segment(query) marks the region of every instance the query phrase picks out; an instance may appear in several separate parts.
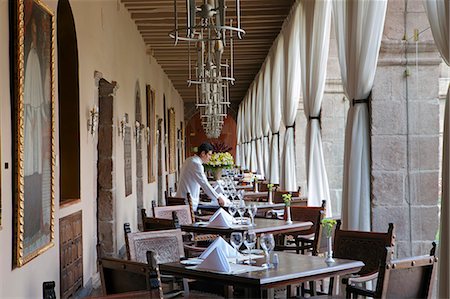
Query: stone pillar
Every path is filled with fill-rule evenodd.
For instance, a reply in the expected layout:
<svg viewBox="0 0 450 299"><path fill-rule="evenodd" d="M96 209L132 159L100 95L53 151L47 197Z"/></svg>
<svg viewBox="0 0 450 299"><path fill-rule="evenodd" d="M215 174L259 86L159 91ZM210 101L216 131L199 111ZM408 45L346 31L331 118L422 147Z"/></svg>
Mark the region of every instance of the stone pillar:
<svg viewBox="0 0 450 299"><path fill-rule="evenodd" d="M115 216L115 190L114 171L113 148L113 134L114 130L113 121L113 92L117 82L110 83L104 79L100 79L99 84L99 132L98 139L102 141L98 143L97 147L98 153L98 162L97 166L98 170L97 198L98 226L98 241L101 245L103 254L108 255L116 254L117 250Z"/></svg>
<svg viewBox="0 0 450 299"><path fill-rule="evenodd" d="M133 127L135 131L136 157L136 188L137 210L138 227L141 231L143 229L142 224L141 209L144 208L143 197L143 148L142 144L146 142L145 132L143 123L142 118L141 106L140 91L140 86L137 80L135 87L135 119L139 124L139 128L140 132L136 132L136 128L134 125Z"/></svg>
<svg viewBox="0 0 450 299"><path fill-rule="evenodd" d="M426 254L430 249L438 228L439 164L439 105L438 100L439 66L441 60L430 36L420 36L418 43L411 39L415 28L425 28L423 8L414 1L408 1L406 7L390 1L372 96L370 111L371 122L372 178L372 226L374 231L387 231L389 221L395 224L396 252L397 257ZM402 37L406 31L406 40Z"/></svg>

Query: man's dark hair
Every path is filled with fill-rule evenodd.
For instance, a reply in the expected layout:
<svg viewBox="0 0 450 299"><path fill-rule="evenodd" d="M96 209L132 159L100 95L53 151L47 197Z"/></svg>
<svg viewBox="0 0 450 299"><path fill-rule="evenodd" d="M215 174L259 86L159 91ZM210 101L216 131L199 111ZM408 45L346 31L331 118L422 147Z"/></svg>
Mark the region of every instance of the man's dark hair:
<svg viewBox="0 0 450 299"><path fill-rule="evenodd" d="M202 143L198 148L197 155L199 155L203 152L208 153L209 151L213 151L214 150L213 146L209 143L205 142L206 143Z"/></svg>

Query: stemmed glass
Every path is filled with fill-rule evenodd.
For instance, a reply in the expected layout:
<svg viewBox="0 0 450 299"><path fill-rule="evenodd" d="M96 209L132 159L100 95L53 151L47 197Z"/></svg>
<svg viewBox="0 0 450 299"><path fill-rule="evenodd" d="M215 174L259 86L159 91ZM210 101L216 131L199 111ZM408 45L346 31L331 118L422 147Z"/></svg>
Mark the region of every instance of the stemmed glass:
<svg viewBox="0 0 450 299"><path fill-rule="evenodd" d="M255 226L254 219L256 215L257 209L257 205L254 203L252 203L248 208L248 212L251 218L252 227L253 226Z"/></svg>
<svg viewBox="0 0 450 299"><path fill-rule="evenodd" d="M263 266L270 268L270 252L274 249L275 245L275 243L274 238L272 234L263 234L265 233L261 234L259 242L261 247L264 251L265 252L266 262Z"/></svg>
<svg viewBox="0 0 450 299"><path fill-rule="evenodd" d="M238 207L238 212L240 216L241 224L244 224L243 219L244 221L243 217L245 213L246 209L245 203L242 201L241 201Z"/></svg>
<svg viewBox="0 0 450 299"><path fill-rule="evenodd" d="M236 253L236 264L238 264L238 252L239 247L243 244L243 236L241 232L232 232L230 236L230 241L232 245L235 249Z"/></svg>
<svg viewBox="0 0 450 299"><path fill-rule="evenodd" d="M254 261L252 261L251 256L253 247L256 245L256 239L257 241L256 234L256 233L252 231L245 231L243 236L244 238L244 244L248 250L249 256L248 264L250 265L253 263L257 263Z"/></svg>
<svg viewBox="0 0 450 299"><path fill-rule="evenodd" d="M237 207L234 202L230 202L232 203L228 206L228 212L229 212L231 216L235 217L235 215L237 211Z"/></svg>

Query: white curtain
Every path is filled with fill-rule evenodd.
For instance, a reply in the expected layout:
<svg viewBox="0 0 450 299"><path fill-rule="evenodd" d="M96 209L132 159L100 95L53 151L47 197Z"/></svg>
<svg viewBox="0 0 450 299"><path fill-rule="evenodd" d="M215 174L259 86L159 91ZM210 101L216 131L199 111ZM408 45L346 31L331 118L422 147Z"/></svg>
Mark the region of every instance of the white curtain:
<svg viewBox="0 0 450 299"><path fill-rule="evenodd" d="M300 71L299 42L299 8L297 6L292 13L290 22L286 31L285 45L284 50L284 71L286 72L285 85L285 96L282 101L282 112L283 122L286 128L281 163L281 176L280 187L285 190L293 191L298 189L296 178L295 148L294 139L295 129L294 129L298 103L300 96Z"/></svg>
<svg viewBox="0 0 450 299"><path fill-rule="evenodd" d="M251 109L250 93L249 93L245 102L245 137L246 144L245 147L246 165L246 169L249 170L251 169L250 165L251 155Z"/></svg>
<svg viewBox="0 0 450 299"><path fill-rule="evenodd" d="M301 0L299 4L300 16L300 60L303 96L304 110L307 121L306 140L305 145L307 178L308 188L308 206L320 206L322 200L326 200L326 213L327 217L332 217L328 180L324 161L319 118L325 85L327 63L330 35L331 1L327 0Z"/></svg>
<svg viewBox="0 0 450 299"><path fill-rule="evenodd" d="M272 57L268 56L265 65L263 73L263 82L264 90L262 100L262 116L261 114L262 126L263 140L262 144L263 148L263 159L264 169L266 180L269 180L269 158L270 152L269 145L270 123L269 125L270 117L270 108L271 78L270 74L271 72L271 58Z"/></svg>
<svg viewBox="0 0 450 299"><path fill-rule="evenodd" d="M450 85L446 97L444 121L442 170L442 193L441 202L439 255L438 294L438 298L450 298L450 258L449 254L450 244L449 218L450 214L450 138ZM435 42L445 62L450 66L450 2L447 0L425 0L424 3Z"/></svg>
<svg viewBox="0 0 450 299"><path fill-rule="evenodd" d="M344 164L342 212L343 227L349 229L370 231L370 156L368 103L353 103L354 100L368 99L373 85L386 12L387 0L368 1L364 0L346 1L334 0L334 14L338 54L345 94L352 102L348 112L345 136Z"/></svg>
<svg viewBox="0 0 450 299"><path fill-rule="evenodd" d="M257 173L263 176L265 175L264 169L263 150L263 146L262 142L263 137L262 124L262 105L264 85L263 77L263 73L260 71L257 81L257 93L255 98L256 100L256 112L254 115L254 120L256 128L256 146L257 168Z"/></svg>
<svg viewBox="0 0 450 299"><path fill-rule="evenodd" d="M280 160L279 135L281 119L281 99L283 98L284 94L283 88L281 88L281 84L284 80L283 47L284 49L284 38L282 34L280 34L277 41L272 54L273 59L271 75L271 90L270 113L269 122L272 134L270 153L269 181L273 184L280 184Z"/></svg>
<svg viewBox="0 0 450 299"><path fill-rule="evenodd" d="M250 115L249 115L251 122L251 152L250 169L252 173L257 173L257 163L256 142L256 123L255 119L256 113L256 82L254 82L252 87L251 90L252 90L251 95L251 102Z"/></svg>
<svg viewBox="0 0 450 299"><path fill-rule="evenodd" d="M236 131L237 141L235 151L236 149L235 160L235 164L237 167L241 166L241 160L240 162L241 156L241 152L240 154L241 146L241 122L240 122L242 110L241 109L241 105L239 105L236 121L236 126L237 124Z"/></svg>

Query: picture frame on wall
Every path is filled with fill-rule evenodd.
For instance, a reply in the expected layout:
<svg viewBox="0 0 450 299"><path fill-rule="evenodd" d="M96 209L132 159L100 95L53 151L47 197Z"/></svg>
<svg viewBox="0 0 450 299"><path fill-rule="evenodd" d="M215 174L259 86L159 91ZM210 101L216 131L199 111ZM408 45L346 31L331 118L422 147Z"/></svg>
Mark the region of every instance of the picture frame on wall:
<svg viewBox="0 0 450 299"><path fill-rule="evenodd" d="M147 170L148 184L156 181L155 159L156 141L156 104L155 91L151 89L150 85L146 85L146 119L147 123L146 128L147 154Z"/></svg>
<svg viewBox="0 0 450 299"><path fill-rule="evenodd" d="M54 49L55 25L54 14L45 4L38 0L19 0L10 2L10 21L14 43L11 52L11 71L14 90L12 100L13 130L12 135L14 139L13 146L14 163L13 186L14 193L13 262L13 267L20 267L47 250L54 245L54 225L55 149L55 98L54 80L55 60Z"/></svg>

